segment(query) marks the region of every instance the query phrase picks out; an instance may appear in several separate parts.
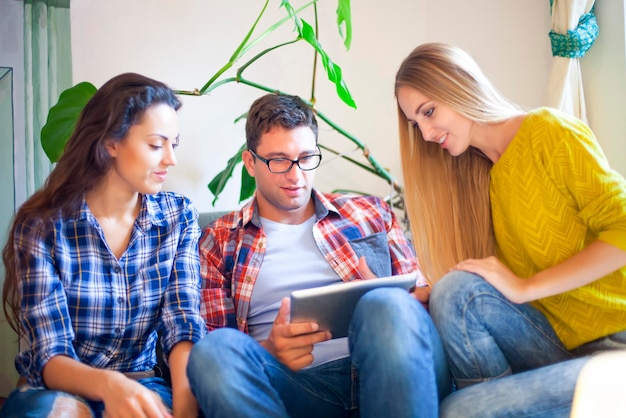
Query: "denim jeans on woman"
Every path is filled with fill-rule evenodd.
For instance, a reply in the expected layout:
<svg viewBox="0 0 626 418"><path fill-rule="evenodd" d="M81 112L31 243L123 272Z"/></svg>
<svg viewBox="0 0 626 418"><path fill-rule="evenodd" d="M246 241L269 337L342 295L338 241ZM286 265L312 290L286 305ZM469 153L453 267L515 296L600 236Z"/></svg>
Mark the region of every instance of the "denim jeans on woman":
<svg viewBox="0 0 626 418"><path fill-rule="evenodd" d="M358 303L352 319L348 335L351 357L334 361L299 371L292 371L281 363L251 337L234 329L224 328L212 331L192 349L187 370L192 389L206 417L327 417L438 417L438 402L449 392L451 385L441 342L428 313L411 295L401 289L383 288L368 292Z"/></svg>
<svg viewBox="0 0 626 418"><path fill-rule="evenodd" d="M453 271L444 276L434 287L430 299L430 310L448 355L449 365L457 390L441 404L441 417L552 417L569 417L574 390L579 372L588 359L584 356L600 350L626 348L626 333L616 334L584 345L572 351L566 349L543 314L529 304L514 304L481 277L469 272Z"/></svg>
<svg viewBox="0 0 626 418"><path fill-rule="evenodd" d="M104 406L103 402L90 401L64 392L25 385L13 390L0 410L0 418L29 418L86 416L90 414L94 418L99 418L103 416ZM172 394L171 387L159 376L136 380L141 384L159 395L165 405L171 410L172 406Z"/></svg>

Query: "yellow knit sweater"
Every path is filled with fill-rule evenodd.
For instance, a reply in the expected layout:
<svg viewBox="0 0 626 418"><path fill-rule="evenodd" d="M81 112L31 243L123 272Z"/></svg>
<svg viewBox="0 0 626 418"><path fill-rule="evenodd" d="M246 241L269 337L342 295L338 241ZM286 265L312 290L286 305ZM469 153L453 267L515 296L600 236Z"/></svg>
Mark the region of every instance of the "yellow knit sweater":
<svg viewBox="0 0 626 418"><path fill-rule="evenodd" d="M580 121L553 109L541 108L528 113L519 131L491 171L490 197L498 257L519 277L528 277L557 264L570 257L592 242L599 239L626 251L626 180L609 167L607 160L590 129ZM559 337L568 349L607 335L626 329L626 267L576 290L534 301L533 305L546 315Z"/></svg>

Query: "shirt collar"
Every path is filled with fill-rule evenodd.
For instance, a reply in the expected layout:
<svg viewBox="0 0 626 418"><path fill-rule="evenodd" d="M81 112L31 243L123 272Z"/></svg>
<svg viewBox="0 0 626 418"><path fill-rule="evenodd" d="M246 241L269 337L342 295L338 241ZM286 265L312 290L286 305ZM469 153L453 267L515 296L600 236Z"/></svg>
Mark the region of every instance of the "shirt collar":
<svg viewBox="0 0 626 418"><path fill-rule="evenodd" d="M78 211L76 214L75 220L79 221L80 220L91 220L95 219L91 213L87 204L86 201L84 194L83 195L82 200Z"/></svg>
<svg viewBox="0 0 626 418"><path fill-rule="evenodd" d="M315 189L314 188L312 195L313 200L315 205L316 216L318 220L325 218L329 213L333 213L340 216L340 212L331 202L325 195Z"/></svg>
<svg viewBox="0 0 626 418"><path fill-rule="evenodd" d="M138 226L144 231L150 229L152 225L156 225L161 226L166 224L166 219L159 205L151 195L141 194L142 202L137 221ZM96 223L96 219L91 212L86 202L84 194L83 196L81 204L76 216L76 220L88 220L93 223Z"/></svg>
<svg viewBox="0 0 626 418"><path fill-rule="evenodd" d="M152 225L163 226L167 224L167 220L161 207L152 195L148 195L142 194L142 204L138 219L139 226L144 230L148 230Z"/></svg>
<svg viewBox="0 0 626 418"><path fill-rule="evenodd" d="M338 210L325 195L313 188L312 197L315 207L315 212L317 220L323 219L331 213L341 216ZM256 196L241 209L241 217L242 225L246 225L250 223L260 228L261 226L260 217L258 211L257 199Z"/></svg>

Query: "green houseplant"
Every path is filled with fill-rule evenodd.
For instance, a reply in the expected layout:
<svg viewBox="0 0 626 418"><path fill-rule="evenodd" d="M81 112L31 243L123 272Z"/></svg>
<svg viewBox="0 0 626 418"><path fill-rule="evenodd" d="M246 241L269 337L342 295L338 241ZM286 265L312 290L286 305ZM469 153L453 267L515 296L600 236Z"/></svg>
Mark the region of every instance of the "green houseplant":
<svg viewBox="0 0 626 418"><path fill-rule="evenodd" d="M341 68L332 61L327 52L323 49L318 37L318 21L317 0L312 0L295 10L288 0L281 0L280 6L285 10L285 16L261 32L258 28L271 0L265 0L264 5L250 28L227 62L200 88L176 91L179 95L198 96L207 95L221 86L231 83L237 83L268 92L288 94L279 88L258 83L247 76L254 63L281 48L300 42L305 42L313 50L312 68L311 95L306 102L314 108L319 119L359 148L363 153L364 161L342 155L327 144L319 144L325 151L334 154L389 183L395 192L389 200L396 208L403 209L402 188L388 171L382 167L361 141L339 126L317 107L315 90L318 67L322 67L327 78L334 85L338 98L350 107L357 107L344 80ZM49 159L54 162L59 158L76 122L79 113L96 89L91 83L83 82L72 87L62 93L57 104L50 109L47 122L41 133L42 146ZM208 186L214 197L214 205L239 164L245 144L228 161L225 168L212 179ZM346 50L350 48L352 31L350 0L337 0L337 25ZM258 52L254 51L259 42L282 26L291 23L295 28L295 38L273 45ZM241 164L242 171L239 198L240 203L254 193L255 184ZM300 17L305 9L309 9L313 16L312 25Z"/></svg>

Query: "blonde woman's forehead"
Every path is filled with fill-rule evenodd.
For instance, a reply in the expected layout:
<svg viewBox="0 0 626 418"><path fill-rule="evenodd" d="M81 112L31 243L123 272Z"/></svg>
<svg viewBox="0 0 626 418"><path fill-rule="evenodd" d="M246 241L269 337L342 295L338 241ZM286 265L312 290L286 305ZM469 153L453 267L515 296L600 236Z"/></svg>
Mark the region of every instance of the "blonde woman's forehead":
<svg viewBox="0 0 626 418"><path fill-rule="evenodd" d="M399 105L408 120L415 120L416 116L425 104L433 100L415 88L410 86L403 86L398 89L397 99Z"/></svg>

